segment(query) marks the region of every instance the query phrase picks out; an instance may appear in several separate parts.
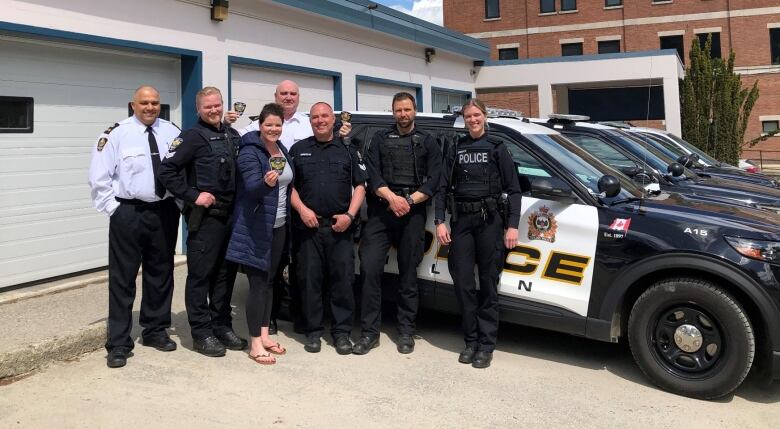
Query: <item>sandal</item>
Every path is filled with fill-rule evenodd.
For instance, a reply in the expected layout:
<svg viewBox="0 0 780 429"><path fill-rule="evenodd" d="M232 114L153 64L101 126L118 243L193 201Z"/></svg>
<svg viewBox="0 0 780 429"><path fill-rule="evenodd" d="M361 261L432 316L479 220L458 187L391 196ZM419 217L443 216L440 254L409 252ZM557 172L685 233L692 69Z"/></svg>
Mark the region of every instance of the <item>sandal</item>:
<svg viewBox="0 0 780 429"><path fill-rule="evenodd" d="M282 355L286 354L286 349L283 347L277 342L270 345L263 345L266 350L271 353L277 355Z"/></svg>
<svg viewBox="0 0 780 429"><path fill-rule="evenodd" d="M263 365L272 365L276 363L276 358L269 353L261 353L256 355L248 354L248 357L253 360L257 363Z"/></svg>

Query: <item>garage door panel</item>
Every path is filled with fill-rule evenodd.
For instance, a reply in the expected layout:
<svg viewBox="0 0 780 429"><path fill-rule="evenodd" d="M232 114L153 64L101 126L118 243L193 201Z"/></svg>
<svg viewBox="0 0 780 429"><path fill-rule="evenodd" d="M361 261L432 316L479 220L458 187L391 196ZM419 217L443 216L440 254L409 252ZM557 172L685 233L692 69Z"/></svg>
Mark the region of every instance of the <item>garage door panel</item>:
<svg viewBox="0 0 780 429"><path fill-rule="evenodd" d="M97 212L92 208L83 208L84 200L76 203L64 203L60 205L55 205L56 210L46 211L36 211L32 213L25 213L21 210L30 210L30 207L21 208L17 210L11 215L1 217L6 229L11 226L22 225L26 227L28 224L36 222L43 222L51 220L52 213L56 215L58 221L70 222L71 219L89 218L89 223L92 227L97 226L108 227L108 216ZM51 207L46 208L51 210Z"/></svg>
<svg viewBox="0 0 780 429"><path fill-rule="evenodd" d="M60 169L71 170L88 170L89 166L89 158L85 152L81 154L46 156L41 155L25 157L0 157L0 171L7 173L36 172Z"/></svg>
<svg viewBox="0 0 780 429"><path fill-rule="evenodd" d="M40 212L47 212L46 208L50 206L55 212L59 204L66 202L74 202L78 201L91 207L90 190L87 184L87 178L85 174L82 183L76 185L64 186L49 186L45 188L18 190L0 192L0 203L9 210L28 210L27 206L35 206L29 210ZM0 219L4 216L0 214Z"/></svg>
<svg viewBox="0 0 780 429"><path fill-rule="evenodd" d="M11 273L5 281L12 285L30 281L25 273L33 271L37 272L41 278L45 278L106 266L108 250L107 242L90 246L66 250L54 253L16 258L12 260L0 262L0 272ZM42 257L53 262L49 265L42 267L40 261ZM91 258L85 258L84 254L95 255Z"/></svg>
<svg viewBox="0 0 780 429"><path fill-rule="evenodd" d="M108 218L92 207L87 179L90 157L98 136L104 129L129 115L127 106L135 89L142 84L150 84L160 90L162 103L171 104L171 118L176 122L180 116L180 62L179 58L144 55L46 42L0 38L0 95L34 98L34 132L29 134L0 134L0 203L5 208L0 215L0 287L107 265Z"/></svg>
<svg viewBox="0 0 780 429"><path fill-rule="evenodd" d="M22 216L28 218L28 222L17 222L2 226L0 226L0 235L5 243L12 246L16 243L20 244L25 241L38 238L43 238L52 237L52 231L56 231L57 236L64 234L72 234L92 230L99 222L103 227L108 227L108 221L104 215L103 220L99 221L100 217L94 216L90 213L79 216L68 216L62 213L58 213L56 218L41 219L34 221L29 218L40 217L39 215L27 216ZM19 228L19 224L23 224L24 228Z"/></svg>
<svg viewBox="0 0 780 429"><path fill-rule="evenodd" d="M8 60L0 77L0 81L13 82L17 84L36 83L43 87L96 88L132 90L143 83L170 89L171 72L178 78L178 59L163 57L147 57L72 46L63 44L30 42L16 39L1 39L0 44L3 51L3 58ZM137 77L137 79L128 79L128 77Z"/></svg>
<svg viewBox="0 0 780 429"><path fill-rule="evenodd" d="M363 111L377 111L388 112L392 110L392 99L395 94L399 92L407 92L413 95L416 95L416 89L413 87L398 86L365 81L359 81L358 86L358 110Z"/></svg>
<svg viewBox="0 0 780 429"><path fill-rule="evenodd" d="M107 245L108 231L99 231L93 230L71 232L43 237L32 238L25 240L11 242L0 245L0 260L12 260L12 259L38 255L44 256L49 255L49 256L75 249L91 248L97 244L104 243Z"/></svg>
<svg viewBox="0 0 780 429"><path fill-rule="evenodd" d="M282 80L294 80L299 86L300 99L299 110L306 113L315 102L325 101L332 105L334 101L332 77L289 72L244 66L233 66L231 74L231 92L233 101L239 100L247 104L246 114L237 122L237 127L245 127L249 122L248 116L257 115L265 104L274 102L274 95L276 87Z"/></svg>
<svg viewBox="0 0 780 429"><path fill-rule="evenodd" d="M13 190L22 187L26 189L44 188L49 186L54 183L61 185L69 185L82 184L86 182L86 177L84 171L64 170L56 170L55 171L6 174L0 174L0 191Z"/></svg>

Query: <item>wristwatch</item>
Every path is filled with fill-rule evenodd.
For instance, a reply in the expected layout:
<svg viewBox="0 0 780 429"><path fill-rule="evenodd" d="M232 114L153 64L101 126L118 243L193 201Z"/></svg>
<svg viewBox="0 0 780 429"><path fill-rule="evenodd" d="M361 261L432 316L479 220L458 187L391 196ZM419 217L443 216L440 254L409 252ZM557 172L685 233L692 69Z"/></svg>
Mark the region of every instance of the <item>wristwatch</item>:
<svg viewBox="0 0 780 429"><path fill-rule="evenodd" d="M345 215L351 220L349 221L353 223L355 219L353 215L351 213L347 212L345 212L344 215Z"/></svg>
<svg viewBox="0 0 780 429"><path fill-rule="evenodd" d="M438 226L439 225L445 223L445 221L441 219L435 219L434 221L434 225Z"/></svg>
<svg viewBox="0 0 780 429"><path fill-rule="evenodd" d="M407 195L405 198L410 207L411 206L415 204L413 198L412 199L411 195Z"/></svg>

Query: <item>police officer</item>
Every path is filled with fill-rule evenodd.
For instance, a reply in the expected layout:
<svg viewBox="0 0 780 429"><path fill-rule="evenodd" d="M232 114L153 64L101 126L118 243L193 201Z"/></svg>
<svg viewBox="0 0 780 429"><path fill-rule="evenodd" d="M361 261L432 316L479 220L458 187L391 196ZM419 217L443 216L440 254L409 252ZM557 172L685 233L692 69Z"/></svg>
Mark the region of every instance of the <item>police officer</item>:
<svg viewBox="0 0 780 429"><path fill-rule="evenodd" d="M319 352L321 348L321 336L324 331L324 315L322 297L326 277L330 287L330 304L332 317L331 332L338 354L349 354L353 351L350 337L354 307L354 249L352 235L352 227L365 196L365 167L354 147L345 145L341 137L335 137L333 130L335 119L331 106L322 101L313 105L310 111L310 121L314 135L295 144L291 150L296 179L290 201L298 216L293 220L297 230L297 276L300 289L306 334L305 351L313 353Z"/></svg>
<svg viewBox="0 0 780 429"><path fill-rule="evenodd" d="M235 160L240 140L239 133L223 122L223 101L221 92L215 87L205 87L196 94L196 103L199 119L195 126L183 132L173 143L168 157L163 161L160 171L160 179L175 196L183 201L185 218L188 226L187 249L188 272L185 293L185 302L195 351L210 357L224 356L226 347L233 350L243 350L248 343L232 331L231 300L237 265L224 259L231 230L231 214L233 207L235 191ZM237 118L236 112L228 112L224 120L232 124Z"/></svg>
<svg viewBox="0 0 780 429"><path fill-rule="evenodd" d="M396 350L405 354L413 352L415 343L412 336L414 331L418 305L417 267L422 257L424 245L424 230L426 222L426 201L436 193L441 172L441 152L432 136L415 128L416 101L410 93L400 92L395 95L392 102L392 109L396 124L389 129L377 132L366 150L366 165L369 177L368 219L363 231L359 252L361 264L362 290L361 320L362 335L353 348L353 354L365 354L379 344L379 330L381 322L381 282L388 251L391 245L397 249L399 276L397 303L397 327L399 334Z"/></svg>
<svg viewBox="0 0 780 429"><path fill-rule="evenodd" d="M163 157L167 154L170 143L181 131L170 122L158 118L160 111L160 97L156 89L150 86L141 86L135 91L131 104L134 115L110 127L100 136L93 152L89 173L92 199L96 209L109 215L109 301L106 348L108 352L107 365L113 368L125 366L127 357L135 345L130 337L132 323L132 308L136 292L136 279L139 267L143 266L142 286L143 296L140 311L143 344L164 351L173 351L177 347L165 330L172 324L170 315L173 286L173 257L177 234L179 216L175 201L155 177Z"/></svg>
<svg viewBox="0 0 780 429"><path fill-rule="evenodd" d="M483 102L472 98L461 108L468 134L447 150L441 176L441 186L436 196L435 219L438 240L443 245L449 245L448 267L454 281L456 296L460 307L466 347L459 355L459 362L469 364L476 368L485 368L490 365L497 337L499 311L497 286L505 255L503 248L513 249L517 242L520 213L520 186L511 155L503 142L488 135L486 128L486 111ZM451 235L445 224L445 198L451 211ZM508 207L503 207L501 193L508 194ZM474 272L475 262L478 268L479 287L475 281ZM501 214L502 209L507 213L508 221L503 220Z"/></svg>

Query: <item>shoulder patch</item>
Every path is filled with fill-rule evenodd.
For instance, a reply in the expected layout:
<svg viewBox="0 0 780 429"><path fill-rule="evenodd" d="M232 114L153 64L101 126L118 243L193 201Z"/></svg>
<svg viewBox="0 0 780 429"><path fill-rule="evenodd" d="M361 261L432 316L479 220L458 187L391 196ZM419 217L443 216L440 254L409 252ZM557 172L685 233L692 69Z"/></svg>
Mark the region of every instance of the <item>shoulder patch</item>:
<svg viewBox="0 0 780 429"><path fill-rule="evenodd" d="M98 140L97 145L97 151L100 152L102 151L107 142L107 138L106 137L102 137Z"/></svg>
<svg viewBox="0 0 780 429"><path fill-rule="evenodd" d="M177 138L173 139L169 147L169 152L175 152L175 151L183 141L184 140L180 137L175 137Z"/></svg>

